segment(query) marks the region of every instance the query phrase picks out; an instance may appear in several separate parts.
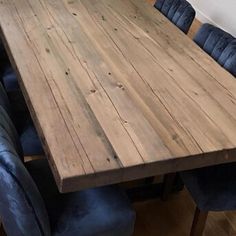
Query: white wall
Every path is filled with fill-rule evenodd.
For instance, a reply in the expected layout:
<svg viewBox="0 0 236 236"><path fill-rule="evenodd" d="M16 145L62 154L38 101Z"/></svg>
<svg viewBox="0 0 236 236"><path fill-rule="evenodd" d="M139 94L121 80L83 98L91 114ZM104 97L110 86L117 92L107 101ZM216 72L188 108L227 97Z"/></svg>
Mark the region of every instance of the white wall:
<svg viewBox="0 0 236 236"><path fill-rule="evenodd" d="M227 31L232 34L236 37L236 0L188 0L194 7L197 13L197 17L200 21L204 23L207 22L212 23Z"/></svg>

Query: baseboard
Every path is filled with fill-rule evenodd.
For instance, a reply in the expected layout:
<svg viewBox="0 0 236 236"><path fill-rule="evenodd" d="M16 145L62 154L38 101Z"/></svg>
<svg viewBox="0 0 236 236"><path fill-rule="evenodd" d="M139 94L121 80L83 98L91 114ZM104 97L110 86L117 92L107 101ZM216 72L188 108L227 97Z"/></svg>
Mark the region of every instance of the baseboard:
<svg viewBox="0 0 236 236"><path fill-rule="evenodd" d="M220 25L218 24L213 20L209 17L204 14L203 12L198 9L195 8L196 14L196 18L202 23L209 23L218 27L226 31L228 30L226 29Z"/></svg>
<svg viewBox="0 0 236 236"><path fill-rule="evenodd" d="M214 25L218 27L220 27L219 25L210 18L203 13L203 12L198 9L195 8L196 13L196 17L200 22L205 23L209 23Z"/></svg>

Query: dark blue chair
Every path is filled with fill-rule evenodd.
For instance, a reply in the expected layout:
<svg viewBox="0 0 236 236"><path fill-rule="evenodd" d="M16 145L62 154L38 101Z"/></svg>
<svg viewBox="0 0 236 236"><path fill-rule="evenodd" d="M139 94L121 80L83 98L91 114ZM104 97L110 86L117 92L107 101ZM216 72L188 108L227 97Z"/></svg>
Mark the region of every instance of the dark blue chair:
<svg viewBox="0 0 236 236"><path fill-rule="evenodd" d="M10 64L9 62L9 64L5 66L2 77L2 82L6 91L8 92L19 91L20 89L16 75L13 69Z"/></svg>
<svg viewBox="0 0 236 236"><path fill-rule="evenodd" d="M215 166L186 171L180 173L181 178L185 185L195 202L197 206L191 231L191 235L201 235L203 232L208 213L210 211L219 211L236 210L236 163L229 163Z"/></svg>
<svg viewBox="0 0 236 236"><path fill-rule="evenodd" d="M195 17L195 11L191 4L185 0L157 0L154 6L157 9L163 14L173 23L182 31L186 34L187 34Z"/></svg>
<svg viewBox="0 0 236 236"><path fill-rule="evenodd" d="M116 186L112 186L96 188L73 193L61 194L58 191L46 159L34 160L23 164L17 153L12 136L12 130L7 127L3 128L0 125L0 218L4 228L8 236L17 236L21 235L28 236L54 236L72 236L76 235L85 236L127 236L132 235L134 227L135 217L135 213L131 208L130 203L124 192ZM11 122L5 111L3 109L0 113L1 118L3 110L5 119L5 123Z"/></svg>
<svg viewBox="0 0 236 236"><path fill-rule="evenodd" d="M1 131L0 136L2 136L2 133L6 133L13 146L19 157L20 157L22 161L24 157L23 155L23 152L21 144L16 130L13 123L12 123L10 118L4 108L0 105L0 127Z"/></svg>
<svg viewBox="0 0 236 236"><path fill-rule="evenodd" d="M2 79L4 72L6 68L10 63L5 49L3 44L0 39L0 81L2 81Z"/></svg>
<svg viewBox="0 0 236 236"><path fill-rule="evenodd" d="M7 54L3 44L1 40L0 42L0 79L3 85L7 92L11 91L15 91L20 89L18 83L16 76L13 69L12 68Z"/></svg>
<svg viewBox="0 0 236 236"><path fill-rule="evenodd" d="M206 23L207 24L203 24L199 30L194 38L194 41L206 52L216 61L223 67L233 75L236 76L236 40L233 36L226 32L221 29L214 26Z"/></svg>
<svg viewBox="0 0 236 236"><path fill-rule="evenodd" d="M20 112L15 112L11 109L11 105L8 99L8 97L1 83L0 84L0 104L6 111L11 118L13 122L16 126L19 134L21 143L23 150L24 156L28 156L43 155L44 153L40 140L38 136L35 128L28 112L23 110Z"/></svg>

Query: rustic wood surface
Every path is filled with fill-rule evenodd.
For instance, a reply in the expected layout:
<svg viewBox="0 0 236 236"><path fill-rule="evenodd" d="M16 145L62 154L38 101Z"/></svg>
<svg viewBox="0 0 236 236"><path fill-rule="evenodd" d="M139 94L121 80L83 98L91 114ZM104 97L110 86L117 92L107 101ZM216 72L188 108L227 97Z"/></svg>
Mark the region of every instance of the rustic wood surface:
<svg viewBox="0 0 236 236"><path fill-rule="evenodd" d="M233 77L208 56L185 35L149 4L142 0L0 0L0 22L5 45L18 74L20 84L44 146L60 191L67 192L89 187L110 184L148 176L221 163L235 160L236 136L236 83Z"/></svg>

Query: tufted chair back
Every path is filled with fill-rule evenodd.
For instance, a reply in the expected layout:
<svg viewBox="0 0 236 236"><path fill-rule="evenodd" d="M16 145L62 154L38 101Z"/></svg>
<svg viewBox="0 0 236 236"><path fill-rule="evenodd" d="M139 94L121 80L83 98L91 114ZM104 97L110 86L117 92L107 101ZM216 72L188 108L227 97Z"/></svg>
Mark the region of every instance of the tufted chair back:
<svg viewBox="0 0 236 236"><path fill-rule="evenodd" d="M19 137L15 128L15 127L12 122L5 109L0 105L0 127L3 133L3 131L8 135L3 137L9 137L11 141L13 146L17 153L19 157L23 160L23 152L22 147L20 142ZM1 136L2 136L2 132L0 135Z"/></svg>
<svg viewBox="0 0 236 236"><path fill-rule="evenodd" d="M197 33L194 39L195 42L206 52L223 67L233 75L236 76L236 40L233 36L219 28L216 27L210 24L206 23L207 24L203 24Z"/></svg>
<svg viewBox="0 0 236 236"><path fill-rule="evenodd" d="M162 13L173 23L181 30L185 33L187 34L192 23L195 17L195 11L191 4L185 0L157 0L154 6Z"/></svg>
<svg viewBox="0 0 236 236"><path fill-rule="evenodd" d="M7 115L4 109L0 106L0 173L0 219L8 236L17 236L21 235L30 236L46 236L50 235L50 230L48 216L41 196L34 182L19 157L15 148L17 146L16 142L17 138L12 130L11 124L7 124Z"/></svg>

